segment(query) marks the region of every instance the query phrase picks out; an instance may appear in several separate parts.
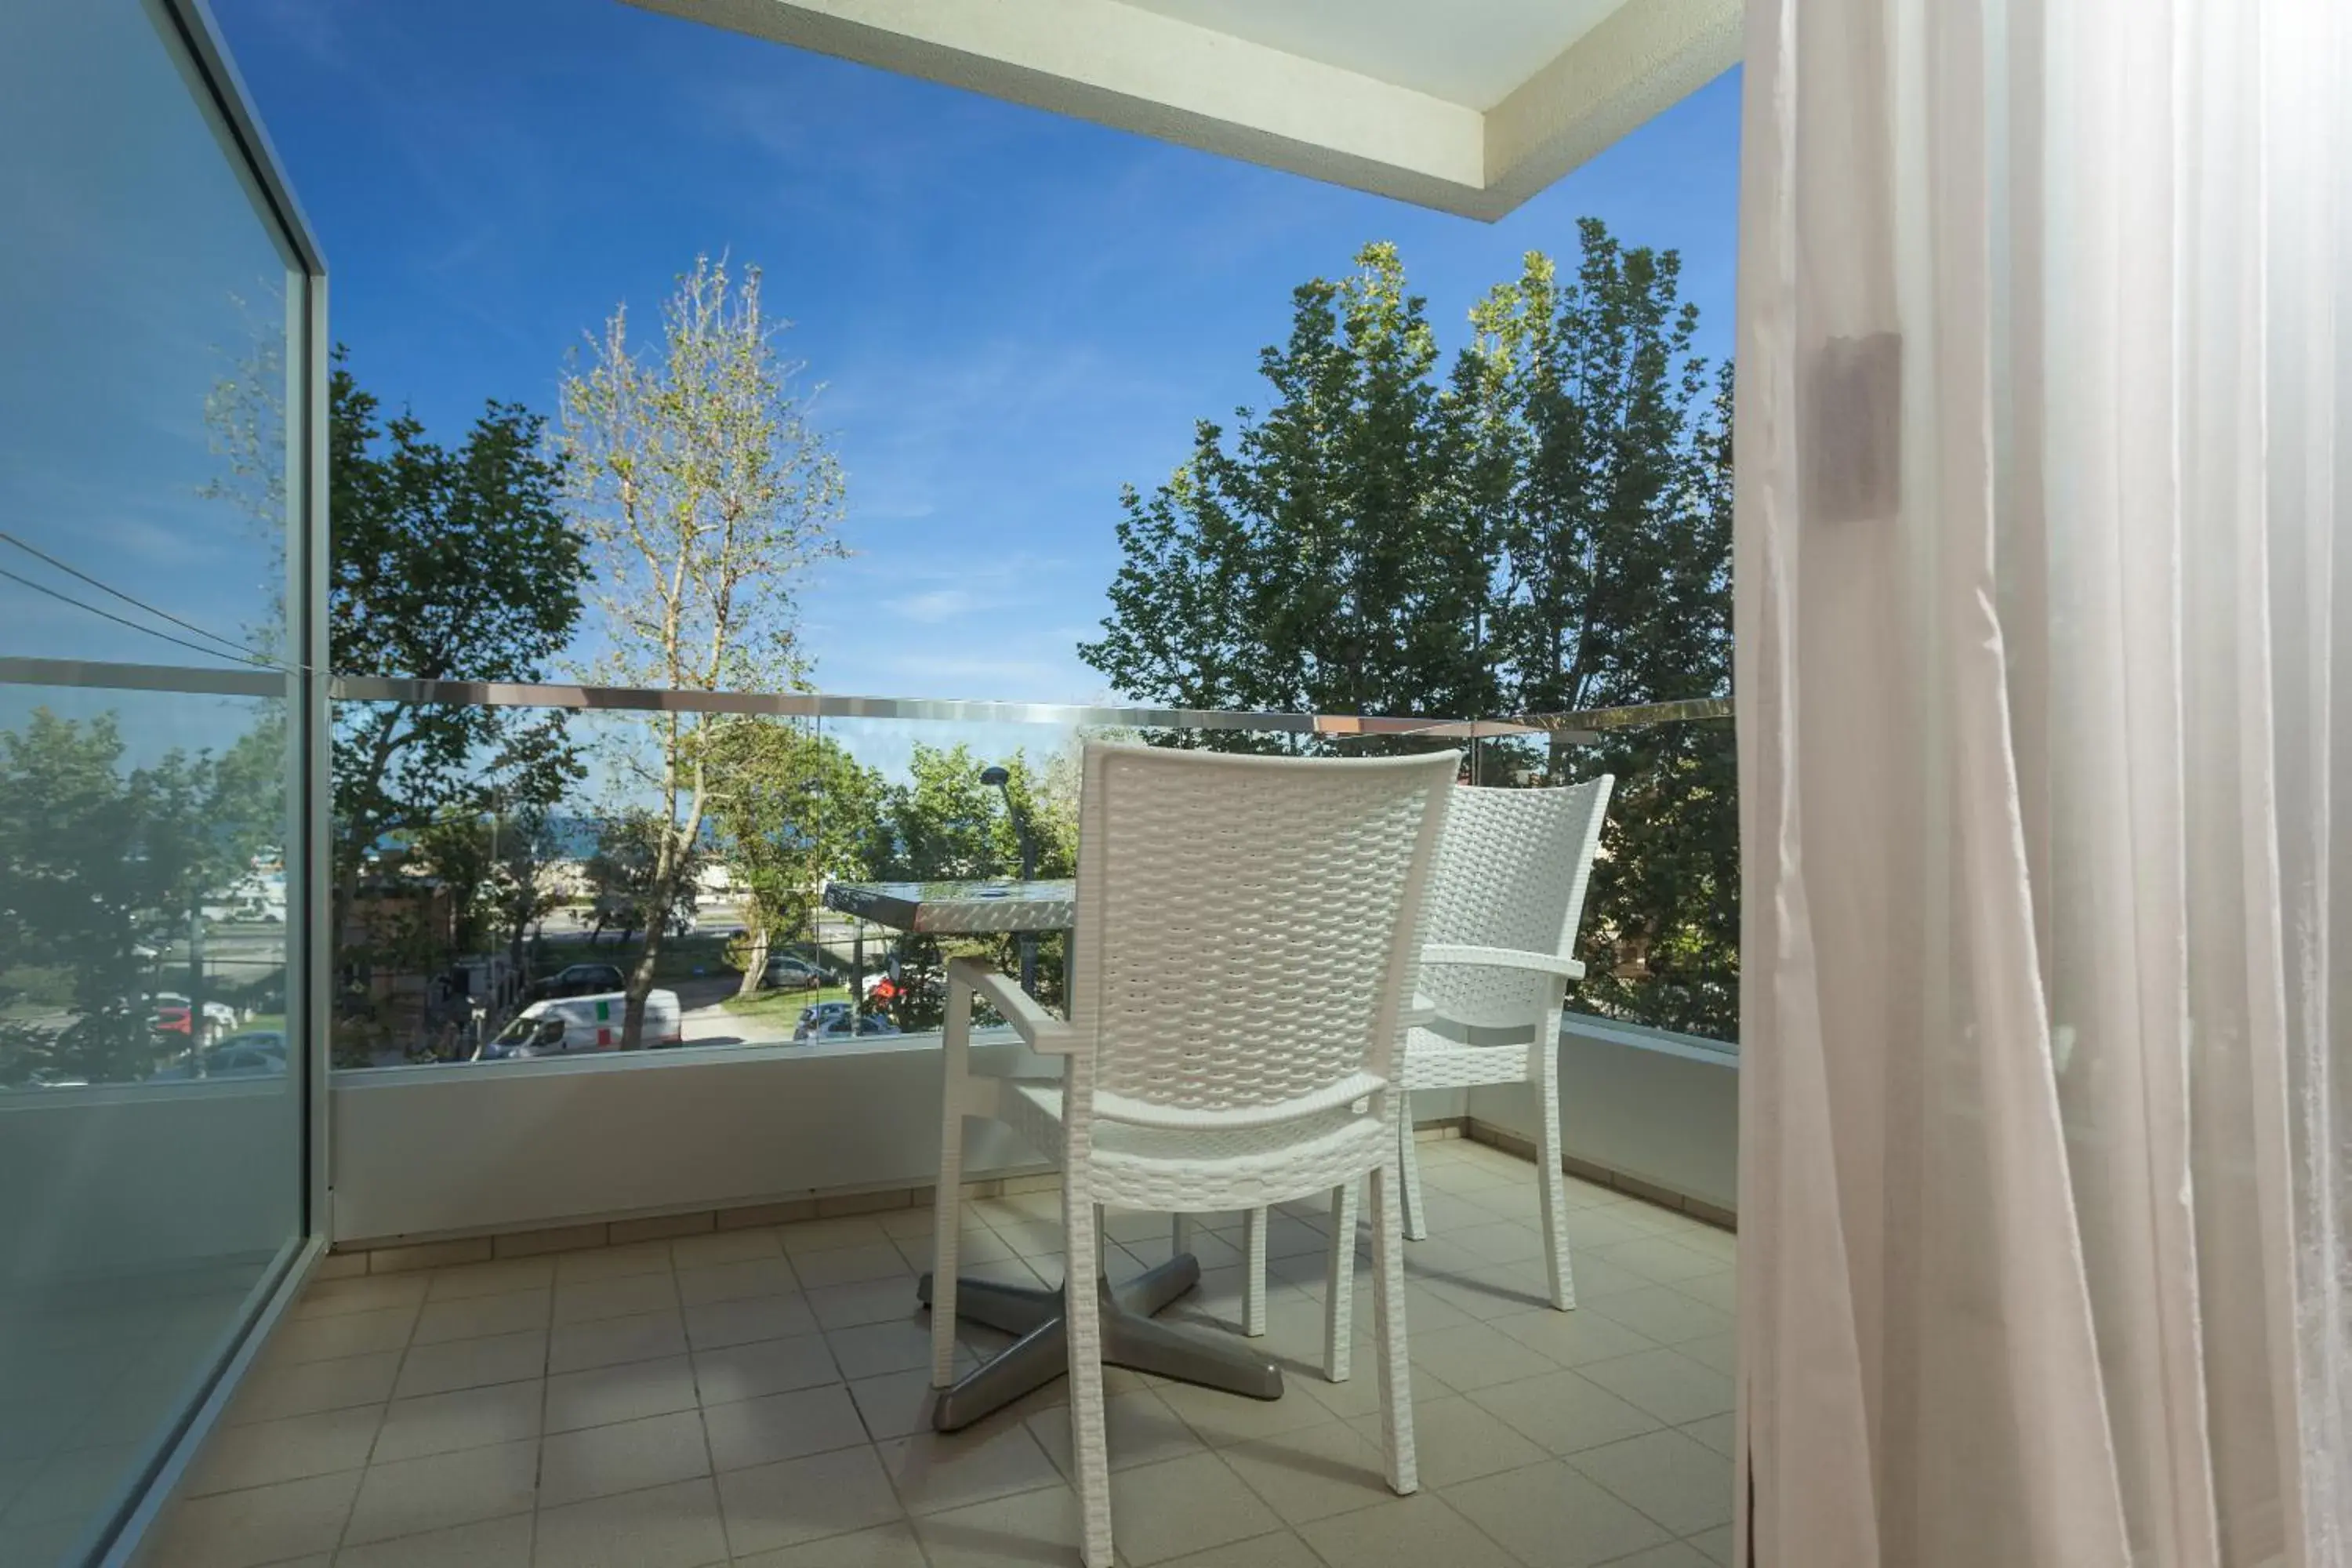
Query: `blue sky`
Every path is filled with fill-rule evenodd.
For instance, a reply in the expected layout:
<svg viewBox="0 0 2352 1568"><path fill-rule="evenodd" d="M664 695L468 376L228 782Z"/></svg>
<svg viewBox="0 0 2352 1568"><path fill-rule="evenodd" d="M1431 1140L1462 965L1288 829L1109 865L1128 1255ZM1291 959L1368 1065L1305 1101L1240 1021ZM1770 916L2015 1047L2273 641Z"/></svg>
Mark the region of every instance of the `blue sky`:
<svg viewBox="0 0 2352 1568"><path fill-rule="evenodd" d="M1120 483L1156 484L1184 454L1193 420L1260 402L1255 356L1286 331L1289 289L1308 277L1340 271L1365 240L1395 240L1451 351L1470 301L1532 248L1566 252L1579 215L1601 216L1624 241L1680 249L1709 353L1728 344L1736 222L1738 82L1719 80L1498 225L1479 225L616 5L576 0L214 0L215 11L329 260L331 319L363 384L454 437L487 395L551 410L565 354L621 300L648 313L698 249L763 267L770 310L796 322L784 342L824 386L819 415L848 474L848 561L826 567L804 597L804 631L824 689L911 696L1085 701L1110 695L1072 651L1103 615Z"/></svg>

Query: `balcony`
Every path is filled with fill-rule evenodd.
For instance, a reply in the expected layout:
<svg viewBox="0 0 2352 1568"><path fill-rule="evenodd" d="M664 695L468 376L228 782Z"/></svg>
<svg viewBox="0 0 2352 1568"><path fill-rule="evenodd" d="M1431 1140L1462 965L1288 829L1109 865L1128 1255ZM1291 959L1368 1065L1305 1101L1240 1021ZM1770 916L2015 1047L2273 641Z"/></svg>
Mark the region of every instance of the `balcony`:
<svg viewBox="0 0 2352 1568"><path fill-rule="evenodd" d="M1066 1417L1059 1383L961 1434L927 1430L929 1337L913 1276L929 1266L930 1209L901 1194L826 1203L824 1218L740 1210L589 1226L595 1236L516 1237L330 1258L278 1332L190 1476L155 1562L614 1565L1061 1563L1075 1559ZM1374 1379L1327 1384L1319 1373L1327 1209L1297 1205L1271 1225L1268 1343L1291 1370L1289 1393L1272 1405L1112 1370L1109 1433L1122 1558L1241 1567L1729 1563L1733 1237L1721 1228L1591 1182L1569 1183L1580 1308L1563 1315L1544 1304L1530 1168L1496 1148L1433 1131L1421 1150L1433 1237L1406 1249L1422 1493L1401 1500L1381 1484ZM1012 1282L1060 1280L1059 1196L1048 1177L990 1183L966 1208L965 1258ZM1228 1327L1239 1315L1238 1216L1218 1215L1196 1242L1203 1281L1176 1313ZM1108 1225L1114 1278L1156 1262L1170 1245L1165 1217L1127 1214ZM1370 1367L1370 1292L1359 1291L1360 1366ZM1005 1338L969 1327L969 1354L991 1355Z"/></svg>

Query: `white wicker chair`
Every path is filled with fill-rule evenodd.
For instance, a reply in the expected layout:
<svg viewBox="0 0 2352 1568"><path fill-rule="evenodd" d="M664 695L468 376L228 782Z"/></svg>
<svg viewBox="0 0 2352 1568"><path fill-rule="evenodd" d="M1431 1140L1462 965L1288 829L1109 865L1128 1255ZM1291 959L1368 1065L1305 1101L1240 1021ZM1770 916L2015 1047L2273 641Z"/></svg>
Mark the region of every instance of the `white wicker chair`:
<svg viewBox="0 0 2352 1568"><path fill-rule="evenodd" d="M1399 1118L1406 1235L1416 1241L1427 1236L1410 1109L1411 1091L1527 1082L1534 1088L1538 1105L1538 1180L1551 1304L1563 1311L1575 1306L1565 1218L1558 1071L1559 1042L1566 984L1584 973L1571 954L1613 778L1603 775L1571 787L1538 789L1457 788L1449 805L1424 921L1430 944L1423 950L1416 1009L1433 1011L1435 1019L1409 1029L1400 1078L1406 1102ZM1263 1332L1265 1264L1261 1249L1252 1249L1244 1286L1244 1331ZM1352 1251L1357 1217L1352 1186L1335 1204L1334 1251ZM1326 1370L1344 1377L1349 1333L1334 1325ZM1336 1326L1349 1322L1344 1300L1334 1316ZM1263 1215L1252 1215L1251 1235L1263 1235ZM1506 1035L1504 1043L1480 1043L1478 1036Z"/></svg>
<svg viewBox="0 0 2352 1568"><path fill-rule="evenodd" d="M1399 1494L1416 1490L1402 1295L1399 1100L1391 1079L1416 962L1417 922L1458 760L1455 754L1362 761L1286 760L1091 744L1085 751L1070 1019L1055 1020L1006 977L963 960L950 965L945 1046L948 1104L935 1236L933 1384L945 1387L952 1374L961 1115L993 1115L1063 1161L1070 1406L1087 1568L1110 1568L1113 1560L1097 1292L1098 1205L1167 1213L1244 1210L1344 1189L1370 1173L1386 1479ZM973 994L983 994L1034 1049L1066 1058L1058 1082L971 1076L965 1049Z"/></svg>

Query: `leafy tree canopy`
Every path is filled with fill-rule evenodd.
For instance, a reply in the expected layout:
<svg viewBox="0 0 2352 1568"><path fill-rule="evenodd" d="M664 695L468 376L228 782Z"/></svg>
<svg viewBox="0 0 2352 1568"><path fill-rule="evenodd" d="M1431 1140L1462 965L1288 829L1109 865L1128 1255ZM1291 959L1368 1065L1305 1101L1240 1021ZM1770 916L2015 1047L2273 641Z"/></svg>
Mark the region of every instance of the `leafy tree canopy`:
<svg viewBox="0 0 2352 1568"><path fill-rule="evenodd" d="M1622 245L1588 218L1572 268L1530 252L1518 277L1492 289L1469 312L1470 337L1448 366L1393 246L1366 246L1350 274L1296 289L1289 338L1259 357L1269 395L1265 409L1196 426L1190 457L1151 493L1124 491L1111 615L1079 655L1130 698L1170 706L1459 716L1554 712L1727 694L1729 682L1730 367L1709 365L1691 351L1698 312L1680 297L1676 256ZM1559 743L1537 755L1490 746L1480 757L1480 782L1614 774L1620 779L1587 909L1584 1004L1669 1027L1727 1036L1736 1026L1737 847L1731 731L1719 722L1612 732L1588 749Z"/></svg>

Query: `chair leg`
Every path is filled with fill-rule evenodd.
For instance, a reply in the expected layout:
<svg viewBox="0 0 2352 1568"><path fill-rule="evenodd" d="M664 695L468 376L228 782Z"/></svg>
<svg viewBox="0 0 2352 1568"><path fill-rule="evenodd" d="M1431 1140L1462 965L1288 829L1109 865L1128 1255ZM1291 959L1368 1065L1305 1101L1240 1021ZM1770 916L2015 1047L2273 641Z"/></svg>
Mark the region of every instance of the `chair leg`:
<svg viewBox="0 0 2352 1568"><path fill-rule="evenodd" d="M1400 1163L1402 1176L1402 1234L1406 1238L1415 1240L1426 1239L1429 1233L1418 1166L1416 1144L1409 1094L1400 1094Z"/></svg>
<svg viewBox="0 0 2352 1568"><path fill-rule="evenodd" d="M1181 1213L1172 1216L1171 1251L1176 1255L1195 1251L1198 1224L1193 1215Z"/></svg>
<svg viewBox="0 0 2352 1568"><path fill-rule="evenodd" d="M1261 1337L1266 1332L1267 1210L1262 1206L1246 1211L1244 1218L1244 1263L1243 1332L1247 1337Z"/></svg>
<svg viewBox="0 0 2352 1568"><path fill-rule="evenodd" d="M1399 1169L1390 1164L1371 1173L1376 1333L1380 1342L1379 1380L1383 1422L1383 1447L1388 1481L1392 1490L1402 1496L1419 1489L1412 1412L1409 1354L1405 1310Z"/></svg>
<svg viewBox="0 0 2352 1568"><path fill-rule="evenodd" d="M1352 1293L1355 1271L1355 1236L1358 1216L1357 1183L1352 1179L1334 1190L1332 1196L1333 1230L1327 1279L1325 1367L1328 1380L1337 1384L1349 1378L1353 1330Z"/></svg>
<svg viewBox="0 0 2352 1568"><path fill-rule="evenodd" d="M971 999L969 991L951 984L943 1032L943 1094L940 1169L935 1192L931 1310L932 1387L944 1389L953 1382L956 1348L957 1274L959 1269L965 1094Z"/></svg>
<svg viewBox="0 0 2352 1568"><path fill-rule="evenodd" d="M1541 1224L1545 1240L1551 1305L1559 1310L1572 1310L1575 1303L1569 1240L1566 1228L1562 1137L1556 1071L1538 1074L1533 1086L1538 1100L1538 1174Z"/></svg>
<svg viewBox="0 0 2352 1568"><path fill-rule="evenodd" d="M1094 1205L1077 1194L1066 1193L1066 1259L1065 1293L1069 1361L1068 1387L1074 1461L1082 1520L1082 1560L1087 1568L1114 1568L1110 1494L1108 1478L1098 1278L1077 1264L1095 1251L1097 1214Z"/></svg>

